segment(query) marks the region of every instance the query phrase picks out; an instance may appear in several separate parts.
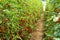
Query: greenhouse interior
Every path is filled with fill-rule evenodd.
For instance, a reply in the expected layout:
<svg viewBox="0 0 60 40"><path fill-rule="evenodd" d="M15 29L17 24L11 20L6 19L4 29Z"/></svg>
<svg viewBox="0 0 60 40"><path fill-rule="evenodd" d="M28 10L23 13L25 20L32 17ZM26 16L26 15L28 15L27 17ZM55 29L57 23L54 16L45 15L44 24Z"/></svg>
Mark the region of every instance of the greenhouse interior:
<svg viewBox="0 0 60 40"><path fill-rule="evenodd" d="M0 0L0 40L60 40L60 0Z"/></svg>

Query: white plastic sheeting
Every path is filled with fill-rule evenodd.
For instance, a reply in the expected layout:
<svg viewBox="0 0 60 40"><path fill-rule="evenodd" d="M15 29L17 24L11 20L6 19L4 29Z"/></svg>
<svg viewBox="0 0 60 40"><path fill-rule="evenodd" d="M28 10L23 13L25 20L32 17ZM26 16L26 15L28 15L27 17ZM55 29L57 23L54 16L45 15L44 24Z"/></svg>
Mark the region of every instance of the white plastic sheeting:
<svg viewBox="0 0 60 40"><path fill-rule="evenodd" d="M46 5L46 0L42 0L43 6L43 11L45 11Z"/></svg>

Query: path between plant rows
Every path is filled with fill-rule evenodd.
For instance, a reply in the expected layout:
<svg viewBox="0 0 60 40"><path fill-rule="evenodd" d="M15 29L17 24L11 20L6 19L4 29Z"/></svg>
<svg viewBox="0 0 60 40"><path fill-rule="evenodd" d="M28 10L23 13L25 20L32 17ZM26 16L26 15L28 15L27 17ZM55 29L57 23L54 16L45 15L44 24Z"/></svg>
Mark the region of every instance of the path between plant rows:
<svg viewBox="0 0 60 40"><path fill-rule="evenodd" d="M44 33L43 30L44 23L43 25L44 21L43 22L44 18L44 13L42 13L40 20L37 22L36 27L33 33L32 32L32 36L30 40L43 40Z"/></svg>

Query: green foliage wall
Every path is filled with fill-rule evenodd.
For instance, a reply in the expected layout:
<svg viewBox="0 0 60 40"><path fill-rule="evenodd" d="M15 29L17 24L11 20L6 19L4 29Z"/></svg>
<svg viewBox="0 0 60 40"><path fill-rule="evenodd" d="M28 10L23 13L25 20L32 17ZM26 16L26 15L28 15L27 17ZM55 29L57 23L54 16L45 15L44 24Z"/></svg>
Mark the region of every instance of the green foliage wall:
<svg viewBox="0 0 60 40"><path fill-rule="evenodd" d="M47 6L46 4L47 8L46 6L45 17L45 37L46 35L45 40L60 40L60 0L47 0Z"/></svg>
<svg viewBox="0 0 60 40"><path fill-rule="evenodd" d="M40 15L42 12L42 4L41 0L0 0L0 39L3 40L29 40L31 34L30 33L32 32L35 27L35 25L33 24L38 23L36 22L40 19Z"/></svg>

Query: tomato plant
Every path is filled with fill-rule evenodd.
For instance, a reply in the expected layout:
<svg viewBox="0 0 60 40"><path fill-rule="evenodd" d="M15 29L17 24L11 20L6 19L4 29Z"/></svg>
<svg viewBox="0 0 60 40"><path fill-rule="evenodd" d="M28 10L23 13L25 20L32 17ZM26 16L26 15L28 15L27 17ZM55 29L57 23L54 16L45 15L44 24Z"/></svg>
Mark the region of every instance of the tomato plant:
<svg viewBox="0 0 60 40"><path fill-rule="evenodd" d="M60 0L47 0L47 6L46 4L47 8L46 6L45 17L45 36L46 34L45 40L60 40Z"/></svg>
<svg viewBox="0 0 60 40"><path fill-rule="evenodd" d="M41 0L0 0L0 39L3 40L29 40L31 32L34 30L35 26L34 24L40 19L40 15L42 12L42 5Z"/></svg>

